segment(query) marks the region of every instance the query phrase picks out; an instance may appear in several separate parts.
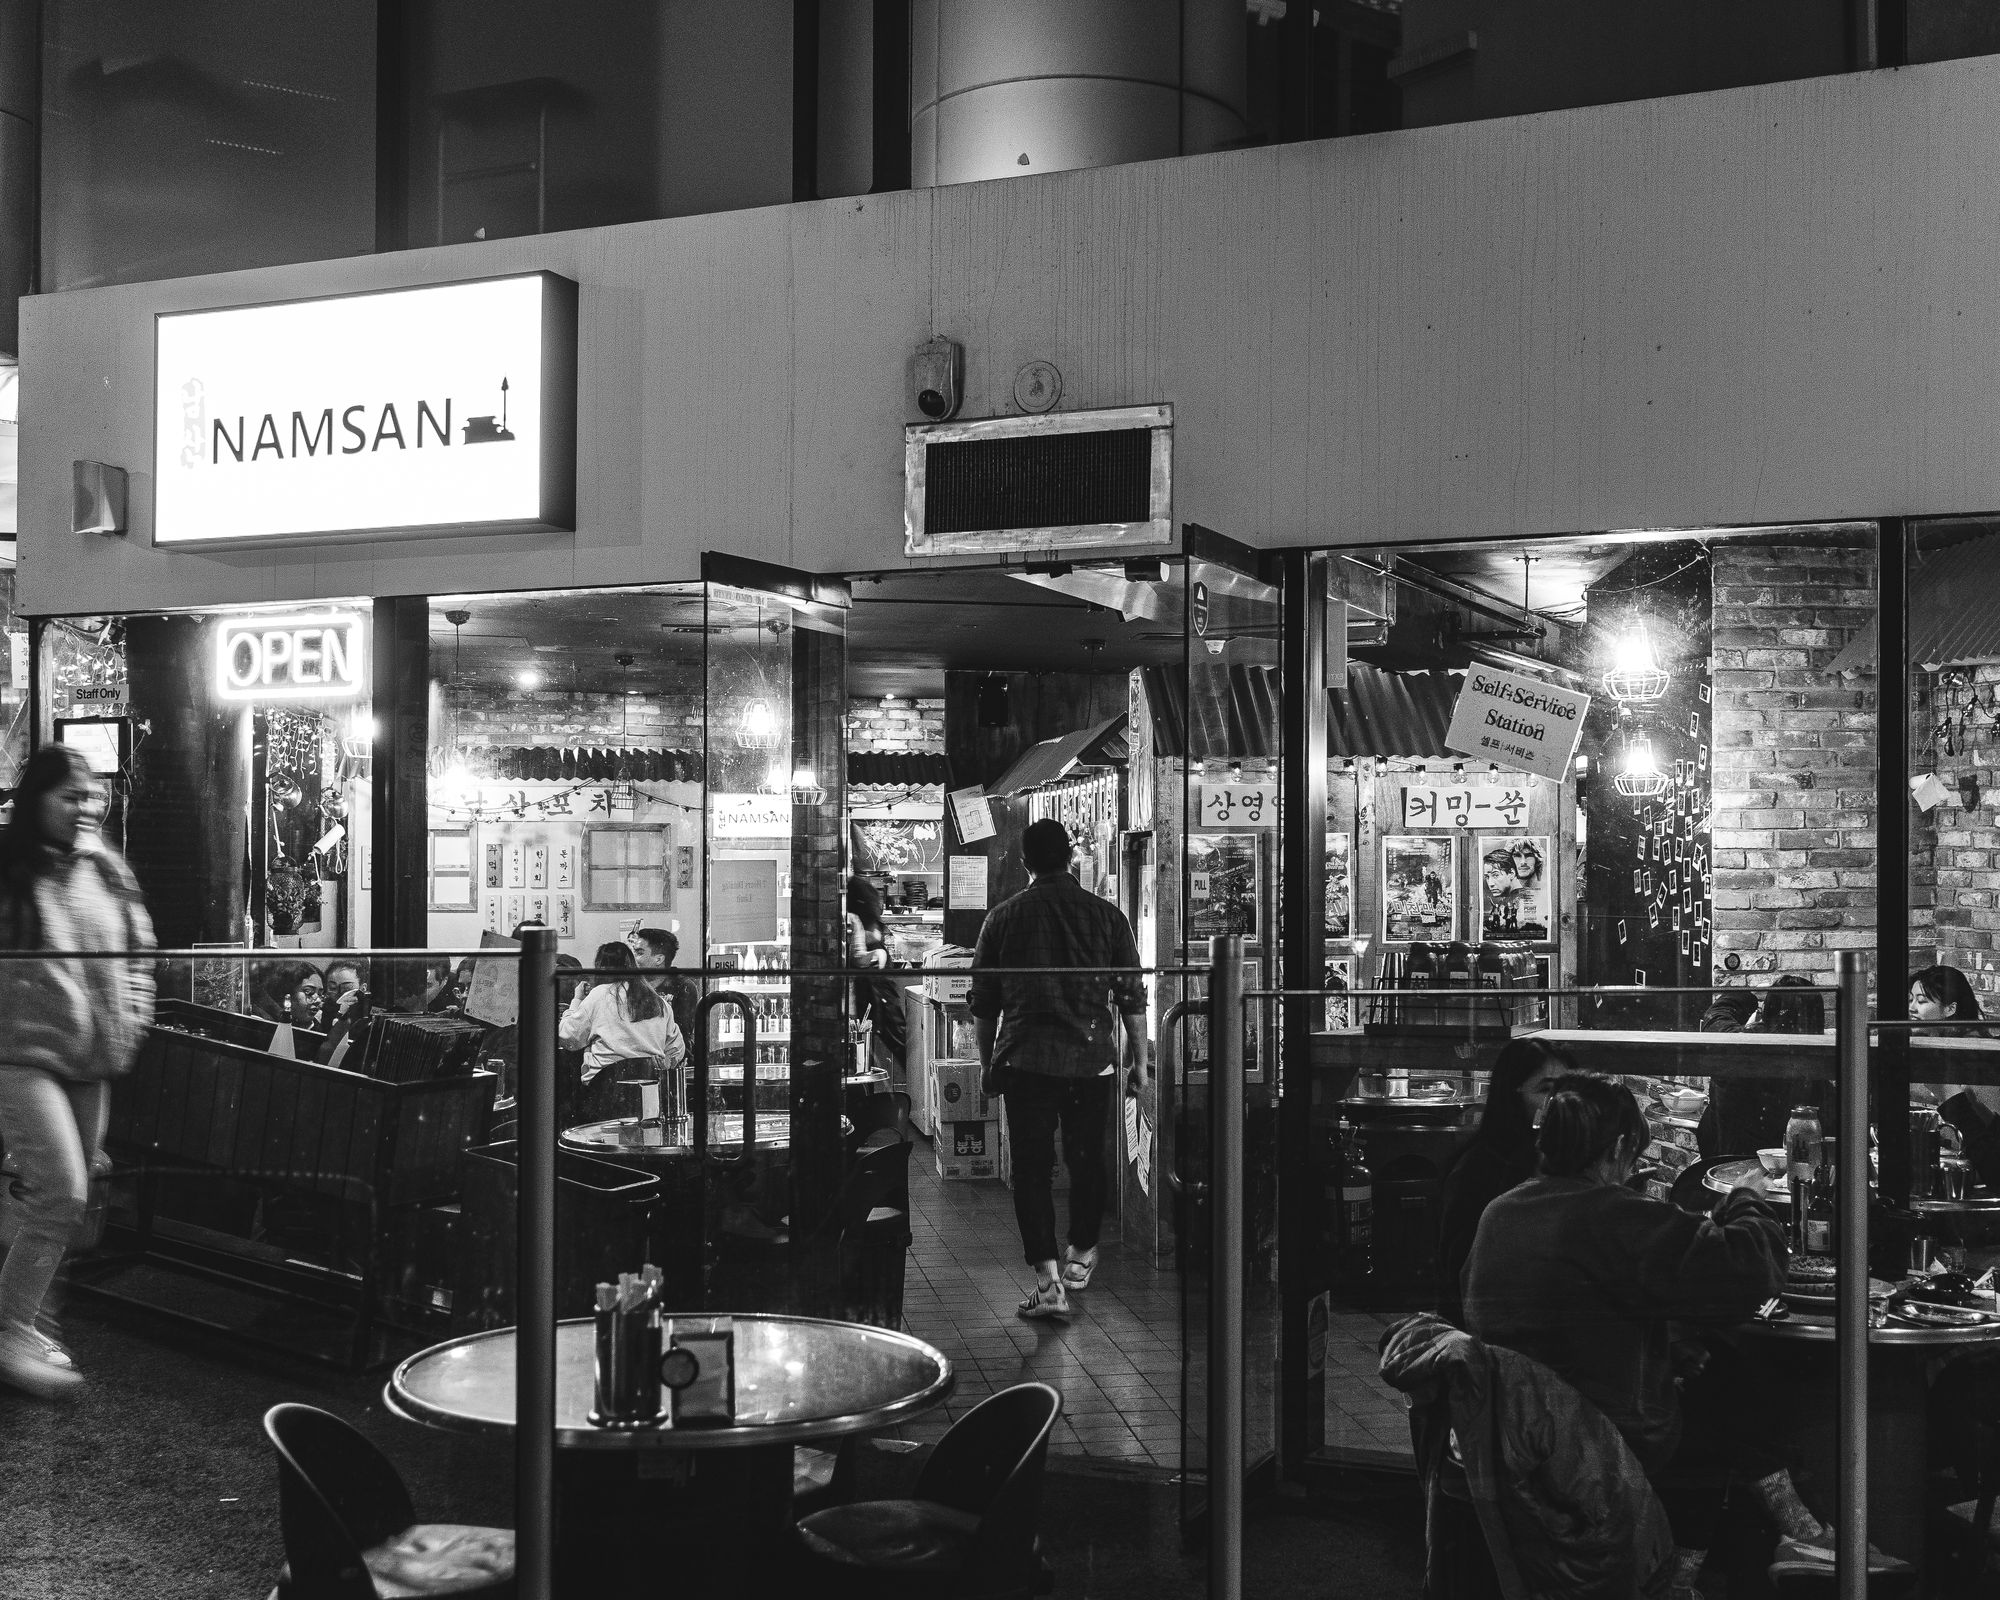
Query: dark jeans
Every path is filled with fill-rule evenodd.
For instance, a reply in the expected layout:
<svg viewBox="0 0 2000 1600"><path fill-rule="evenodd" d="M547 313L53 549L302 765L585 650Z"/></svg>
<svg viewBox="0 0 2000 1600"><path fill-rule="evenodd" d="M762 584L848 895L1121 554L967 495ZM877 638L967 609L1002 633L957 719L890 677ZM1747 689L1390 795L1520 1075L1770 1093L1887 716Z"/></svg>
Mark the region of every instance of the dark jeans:
<svg viewBox="0 0 2000 1600"><path fill-rule="evenodd" d="M1071 1175L1069 1243L1082 1252L1098 1244L1107 1191L1104 1148L1111 1084L1107 1077L1061 1078L1036 1073L1002 1072L1000 1080L1012 1148L1014 1205L1026 1261L1031 1265L1060 1258L1052 1184L1057 1129L1060 1125L1064 1158Z"/></svg>
<svg viewBox="0 0 2000 1600"><path fill-rule="evenodd" d="M658 1062L647 1058L630 1058L611 1063L603 1068L589 1082L581 1084L577 1107L577 1120L582 1123L613 1120L637 1115L638 1092L620 1083L622 1079L655 1076L658 1070Z"/></svg>
<svg viewBox="0 0 2000 1600"><path fill-rule="evenodd" d="M1713 1336L1711 1358L1699 1375L1686 1379L1681 1390L1682 1434L1674 1457L1651 1478L1672 1524L1676 1545L1691 1549L1710 1549L1720 1520L1730 1480L1745 1482L1760 1480L1787 1464L1778 1442L1784 1435L1778 1400L1782 1391L1760 1352L1751 1352L1721 1336Z"/></svg>

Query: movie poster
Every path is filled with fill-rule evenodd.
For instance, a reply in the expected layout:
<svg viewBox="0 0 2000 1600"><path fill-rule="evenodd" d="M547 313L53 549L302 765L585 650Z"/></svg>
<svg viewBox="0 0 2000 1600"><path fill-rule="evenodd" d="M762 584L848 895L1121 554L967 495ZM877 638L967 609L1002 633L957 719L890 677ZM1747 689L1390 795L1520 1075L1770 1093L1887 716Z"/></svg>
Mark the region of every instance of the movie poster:
<svg viewBox="0 0 2000 1600"><path fill-rule="evenodd" d="M1383 875L1384 941L1389 943L1448 942L1456 938L1456 838L1450 835L1389 835L1383 841Z"/></svg>
<svg viewBox="0 0 2000 1600"><path fill-rule="evenodd" d="M1354 1004L1349 995L1352 985L1352 962L1348 957L1328 958L1322 986L1327 992L1324 999L1324 1030L1329 1032L1348 1031L1355 1027Z"/></svg>
<svg viewBox="0 0 2000 1600"><path fill-rule="evenodd" d="M1552 841L1547 836L1481 835L1478 841L1480 849L1481 939L1489 941L1546 942L1551 938L1553 858Z"/></svg>
<svg viewBox="0 0 2000 1600"><path fill-rule="evenodd" d="M1346 939L1352 937L1352 914L1353 892L1351 836L1344 832L1330 832L1326 834L1325 935L1328 939Z"/></svg>
<svg viewBox="0 0 2000 1600"><path fill-rule="evenodd" d="M1252 833L1197 833L1188 835L1187 850L1190 891L1189 939L1199 940L1237 933L1254 942L1259 933L1259 835Z"/></svg>

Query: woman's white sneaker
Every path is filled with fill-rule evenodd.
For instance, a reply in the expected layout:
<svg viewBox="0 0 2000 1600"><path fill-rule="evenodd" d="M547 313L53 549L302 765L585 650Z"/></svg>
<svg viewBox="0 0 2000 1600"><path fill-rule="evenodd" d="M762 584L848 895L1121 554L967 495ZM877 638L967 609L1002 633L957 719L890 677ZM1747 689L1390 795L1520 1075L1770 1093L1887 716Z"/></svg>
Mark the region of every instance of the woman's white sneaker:
<svg viewBox="0 0 2000 1600"><path fill-rule="evenodd" d="M36 1333L32 1334L11 1329L0 1333L0 1381L39 1398L52 1399L72 1391L83 1381L68 1354L60 1346Z"/></svg>

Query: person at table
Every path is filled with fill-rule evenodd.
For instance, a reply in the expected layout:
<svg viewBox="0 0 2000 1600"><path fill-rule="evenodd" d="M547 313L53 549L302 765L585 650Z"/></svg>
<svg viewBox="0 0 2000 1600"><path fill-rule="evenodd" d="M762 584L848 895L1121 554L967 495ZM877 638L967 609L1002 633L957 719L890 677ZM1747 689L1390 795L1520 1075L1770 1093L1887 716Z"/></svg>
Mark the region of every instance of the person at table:
<svg viewBox="0 0 2000 1600"><path fill-rule="evenodd" d="M149 962L65 959L53 955L0 962L0 1137L11 1160L18 1227L0 1270L0 1381L45 1399L76 1387L81 1377L67 1352L39 1326L57 1272L87 1213L90 1181L110 1171L102 1147L108 1119L110 1083L130 1069L152 1014L153 986ZM151 950L153 932L138 886L123 860L84 821L97 807L98 786L83 758L64 744L46 744L29 757L14 792L12 817L0 839L0 949L58 952Z"/></svg>
<svg viewBox="0 0 2000 1600"><path fill-rule="evenodd" d="M1579 1069L1567 1053L1532 1036L1508 1041L1495 1057L1479 1128L1446 1170L1440 1189L1438 1313L1463 1328L1462 1277L1481 1218L1492 1201L1534 1175L1536 1164L1535 1129L1550 1083Z"/></svg>
<svg viewBox="0 0 2000 1600"><path fill-rule="evenodd" d="M1024 1319L1067 1319L1071 1314L1070 1292L1087 1290L1094 1274L1109 1181L1104 1144L1113 1086L1106 1081L1124 1064L1127 1095L1142 1095L1148 1080L1145 986L1132 930L1122 910L1084 888L1069 869L1074 847L1063 823L1041 818L1024 829L1021 849L1032 883L988 913L978 937L968 997L986 1094L1002 1096L1014 1158L1013 1201L1025 1258L1035 1275L1035 1285L1015 1309ZM1053 1169L1058 1127L1071 1176L1069 1240L1058 1258ZM1080 968L1074 976L1007 969Z"/></svg>
<svg viewBox="0 0 2000 1600"><path fill-rule="evenodd" d="M692 1033L695 996L692 983L674 967L680 945L677 935L670 931L656 928L640 928L627 941L639 968L647 973L649 982L667 1001L684 1039Z"/></svg>
<svg viewBox="0 0 2000 1600"><path fill-rule="evenodd" d="M304 1029L317 1029L326 995L326 985L320 969L310 963L301 961L277 961L265 970L252 1003L252 1013L263 1019Z"/></svg>
<svg viewBox="0 0 2000 1600"><path fill-rule="evenodd" d="M848 966L857 969L857 1000L872 1024L871 1053L879 1051L885 1065L896 1071L903 1068L906 1053L907 1031L899 985L886 976L891 964L890 941L884 918L884 903L879 889L865 877L857 875L848 878L845 889Z"/></svg>
<svg viewBox="0 0 2000 1600"><path fill-rule="evenodd" d="M1736 1033L1745 1031L1758 1009L1758 999L1748 988L1730 987L1716 991L1698 1023L1698 1031L1706 1033Z"/></svg>
<svg viewBox="0 0 2000 1600"><path fill-rule="evenodd" d="M631 974L624 977L581 979L559 1025L559 1043L567 1049L583 1051L577 1117L580 1122L606 1121L627 1114L618 1085L621 1078L658 1078L662 1072L681 1065L686 1055L684 1040L667 1003L639 971L629 946L619 940L598 946L593 966Z"/></svg>
<svg viewBox="0 0 2000 1600"><path fill-rule="evenodd" d="M366 986L365 972L356 960L341 958L331 963L324 969L325 998L322 1006L320 1026L324 1032L356 1005L356 998Z"/></svg>
<svg viewBox="0 0 2000 1600"><path fill-rule="evenodd" d="M1689 1596L1721 1514L1732 1458L1756 1484L1788 1537L1824 1536L1782 1476L1782 1463L1741 1461L1744 1407L1757 1399L1742 1361L1710 1361L1700 1380L1678 1385L1670 1322L1738 1323L1784 1287L1787 1255L1783 1226L1761 1196L1762 1176L1730 1192L1708 1217L1698 1217L1626 1187L1651 1136L1635 1097L1617 1082L1575 1074L1550 1084L1536 1137L1540 1174L1491 1202L1481 1220L1465 1273L1464 1305L1469 1332L1551 1367L1597 1405L1630 1445L1667 1509L1677 1545L1674 1595Z"/></svg>
<svg viewBox="0 0 2000 1600"><path fill-rule="evenodd" d="M1728 1074L1712 1078L1710 1098L1696 1129L1698 1151L1706 1160L1744 1154L1782 1144L1790 1110L1797 1100L1796 1085L1785 1078L1762 1078ZM1787 973L1777 976L1761 995L1753 998L1747 989L1726 989L1717 996L1730 996L1733 1009L1748 1011L1739 1027L1709 1026L1709 1019L1718 1009L1713 1005L1703 1020L1703 1031L1785 1034L1821 1034L1824 1030L1824 1005L1805 977Z"/></svg>
<svg viewBox="0 0 2000 1600"><path fill-rule="evenodd" d="M2000 1187L2000 1119L1990 1102L1993 1090L1980 1091L1969 1085L1945 1084L1938 1108L1941 1119L1957 1130L1961 1148L1979 1182L1989 1188ZM1936 964L1911 975L1909 995L1909 1016L1918 1024L1983 1021L1983 1013L1976 993L1960 968ZM1912 1032L1962 1037L1982 1037L1985 1031L1961 1027L1932 1029L1920 1026ZM1929 1086L1918 1085L1912 1098L1924 1097Z"/></svg>

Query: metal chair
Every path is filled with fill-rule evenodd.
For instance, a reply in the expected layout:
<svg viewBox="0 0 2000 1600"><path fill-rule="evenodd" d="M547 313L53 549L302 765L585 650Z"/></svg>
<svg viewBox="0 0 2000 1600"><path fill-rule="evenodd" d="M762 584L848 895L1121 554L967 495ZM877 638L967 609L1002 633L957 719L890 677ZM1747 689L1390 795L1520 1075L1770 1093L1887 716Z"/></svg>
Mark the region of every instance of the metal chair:
<svg viewBox="0 0 2000 1600"><path fill-rule="evenodd" d="M994 1395L956 1422L934 1449L909 1499L865 1502L818 1511L796 1524L797 1555L803 1574L825 1596L879 1599L948 1593L960 1600L1024 1600L1047 1589L1047 1572L1038 1550L1037 1531L1049 1436L1061 1411L1061 1395L1049 1385L1031 1382Z"/></svg>
<svg viewBox="0 0 2000 1600"><path fill-rule="evenodd" d="M362 1435L333 1414L303 1404L280 1404L267 1411L263 1424L278 1461L280 1520L287 1561L270 1600L377 1600L383 1596L453 1595L496 1600L516 1594L514 1532L510 1529L418 1522L409 1494L393 1464Z"/></svg>

